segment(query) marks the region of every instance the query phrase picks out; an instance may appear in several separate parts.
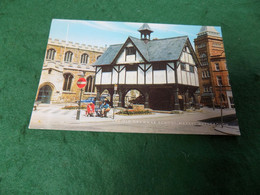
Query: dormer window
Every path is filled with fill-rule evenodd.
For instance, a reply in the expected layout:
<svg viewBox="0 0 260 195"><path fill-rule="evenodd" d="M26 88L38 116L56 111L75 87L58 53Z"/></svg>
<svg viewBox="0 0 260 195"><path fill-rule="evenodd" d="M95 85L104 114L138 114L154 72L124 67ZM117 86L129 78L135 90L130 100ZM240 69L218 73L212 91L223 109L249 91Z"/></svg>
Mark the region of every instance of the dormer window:
<svg viewBox="0 0 260 195"><path fill-rule="evenodd" d="M136 55L136 49L133 47L127 47L126 50L126 55Z"/></svg>

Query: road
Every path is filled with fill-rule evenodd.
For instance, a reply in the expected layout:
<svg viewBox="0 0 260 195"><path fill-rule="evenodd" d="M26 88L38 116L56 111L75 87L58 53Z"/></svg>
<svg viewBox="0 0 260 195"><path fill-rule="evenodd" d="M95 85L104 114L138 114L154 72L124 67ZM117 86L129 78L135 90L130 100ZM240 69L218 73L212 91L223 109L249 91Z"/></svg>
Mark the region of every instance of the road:
<svg viewBox="0 0 260 195"><path fill-rule="evenodd" d="M170 134L192 134L215 135L228 135L215 130L217 123L206 122L202 122L209 118L220 117L220 110L217 109L214 111L208 108L204 108L199 111L185 112L182 114L175 114L157 113L150 115L145 115L125 116L115 115L114 120L112 117L112 110L108 118L90 117L85 116L84 110L81 111L80 120L76 120L76 110L64 110L62 105L40 105L35 112L33 110L29 128L32 129L46 129L65 130L88 131L113 132L151 133ZM235 114L235 109L226 109L222 112L226 115Z"/></svg>

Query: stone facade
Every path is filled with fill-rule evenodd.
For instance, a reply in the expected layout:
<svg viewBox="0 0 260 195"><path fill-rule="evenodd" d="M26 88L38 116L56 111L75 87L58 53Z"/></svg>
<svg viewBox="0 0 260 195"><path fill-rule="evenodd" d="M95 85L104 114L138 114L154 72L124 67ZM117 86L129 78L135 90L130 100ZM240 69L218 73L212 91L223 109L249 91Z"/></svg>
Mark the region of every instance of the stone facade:
<svg viewBox="0 0 260 195"><path fill-rule="evenodd" d="M84 77L88 81L86 86L83 90L82 98L85 99L91 96L96 96L96 90L94 86L95 73L95 69L91 65L96 61L98 57L102 55L106 48L101 48L94 46L75 43L75 44L71 42L67 43L63 41L49 39L47 47L41 76L38 90L37 92L36 101L40 101L43 103L55 103L74 102L78 100L80 95L80 90L77 86L77 81L80 77Z"/></svg>
<svg viewBox="0 0 260 195"><path fill-rule="evenodd" d="M194 40L196 53L199 59L201 64L198 68L198 73L199 79L201 100L201 104L208 106L215 106L220 107L221 103L223 107L228 107L230 108L234 106L232 93L230 84L228 71L226 63L226 59L222 36L221 38L219 34L214 27L202 27L200 33L198 33L198 37Z"/></svg>

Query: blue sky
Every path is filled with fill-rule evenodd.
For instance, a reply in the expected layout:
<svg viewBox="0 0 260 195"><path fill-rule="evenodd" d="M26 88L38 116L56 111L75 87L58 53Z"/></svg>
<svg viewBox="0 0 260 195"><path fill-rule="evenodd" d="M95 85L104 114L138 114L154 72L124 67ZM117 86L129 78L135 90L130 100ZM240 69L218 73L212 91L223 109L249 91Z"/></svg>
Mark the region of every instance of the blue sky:
<svg viewBox="0 0 260 195"><path fill-rule="evenodd" d="M92 21L88 20L71 20L57 19L53 19L52 22L49 37L53 39L65 40L77 43L83 44L103 47L108 46L114 44L119 44L124 43L128 36L132 36L140 39L140 34L137 30L140 28L143 23L121 22ZM154 32L151 35L151 39L156 38L160 39L187 35L194 46L193 41L197 36L197 34L200 30L201 26L197 25L179 25L165 24L147 23ZM221 33L221 27L215 27L217 31Z"/></svg>

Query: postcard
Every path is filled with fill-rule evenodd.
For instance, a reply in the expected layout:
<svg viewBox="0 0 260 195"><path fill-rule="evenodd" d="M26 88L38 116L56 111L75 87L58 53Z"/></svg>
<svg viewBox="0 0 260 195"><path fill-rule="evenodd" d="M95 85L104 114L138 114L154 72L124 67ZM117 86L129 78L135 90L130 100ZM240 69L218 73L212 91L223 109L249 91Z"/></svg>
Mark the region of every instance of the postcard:
<svg viewBox="0 0 260 195"><path fill-rule="evenodd" d="M217 26L181 25L148 23L118 22L52 19L51 27L40 79L29 126L29 129L63 130L135 133L182 134L215 135L240 135L233 96L229 78L228 65L225 54L221 28Z"/></svg>

